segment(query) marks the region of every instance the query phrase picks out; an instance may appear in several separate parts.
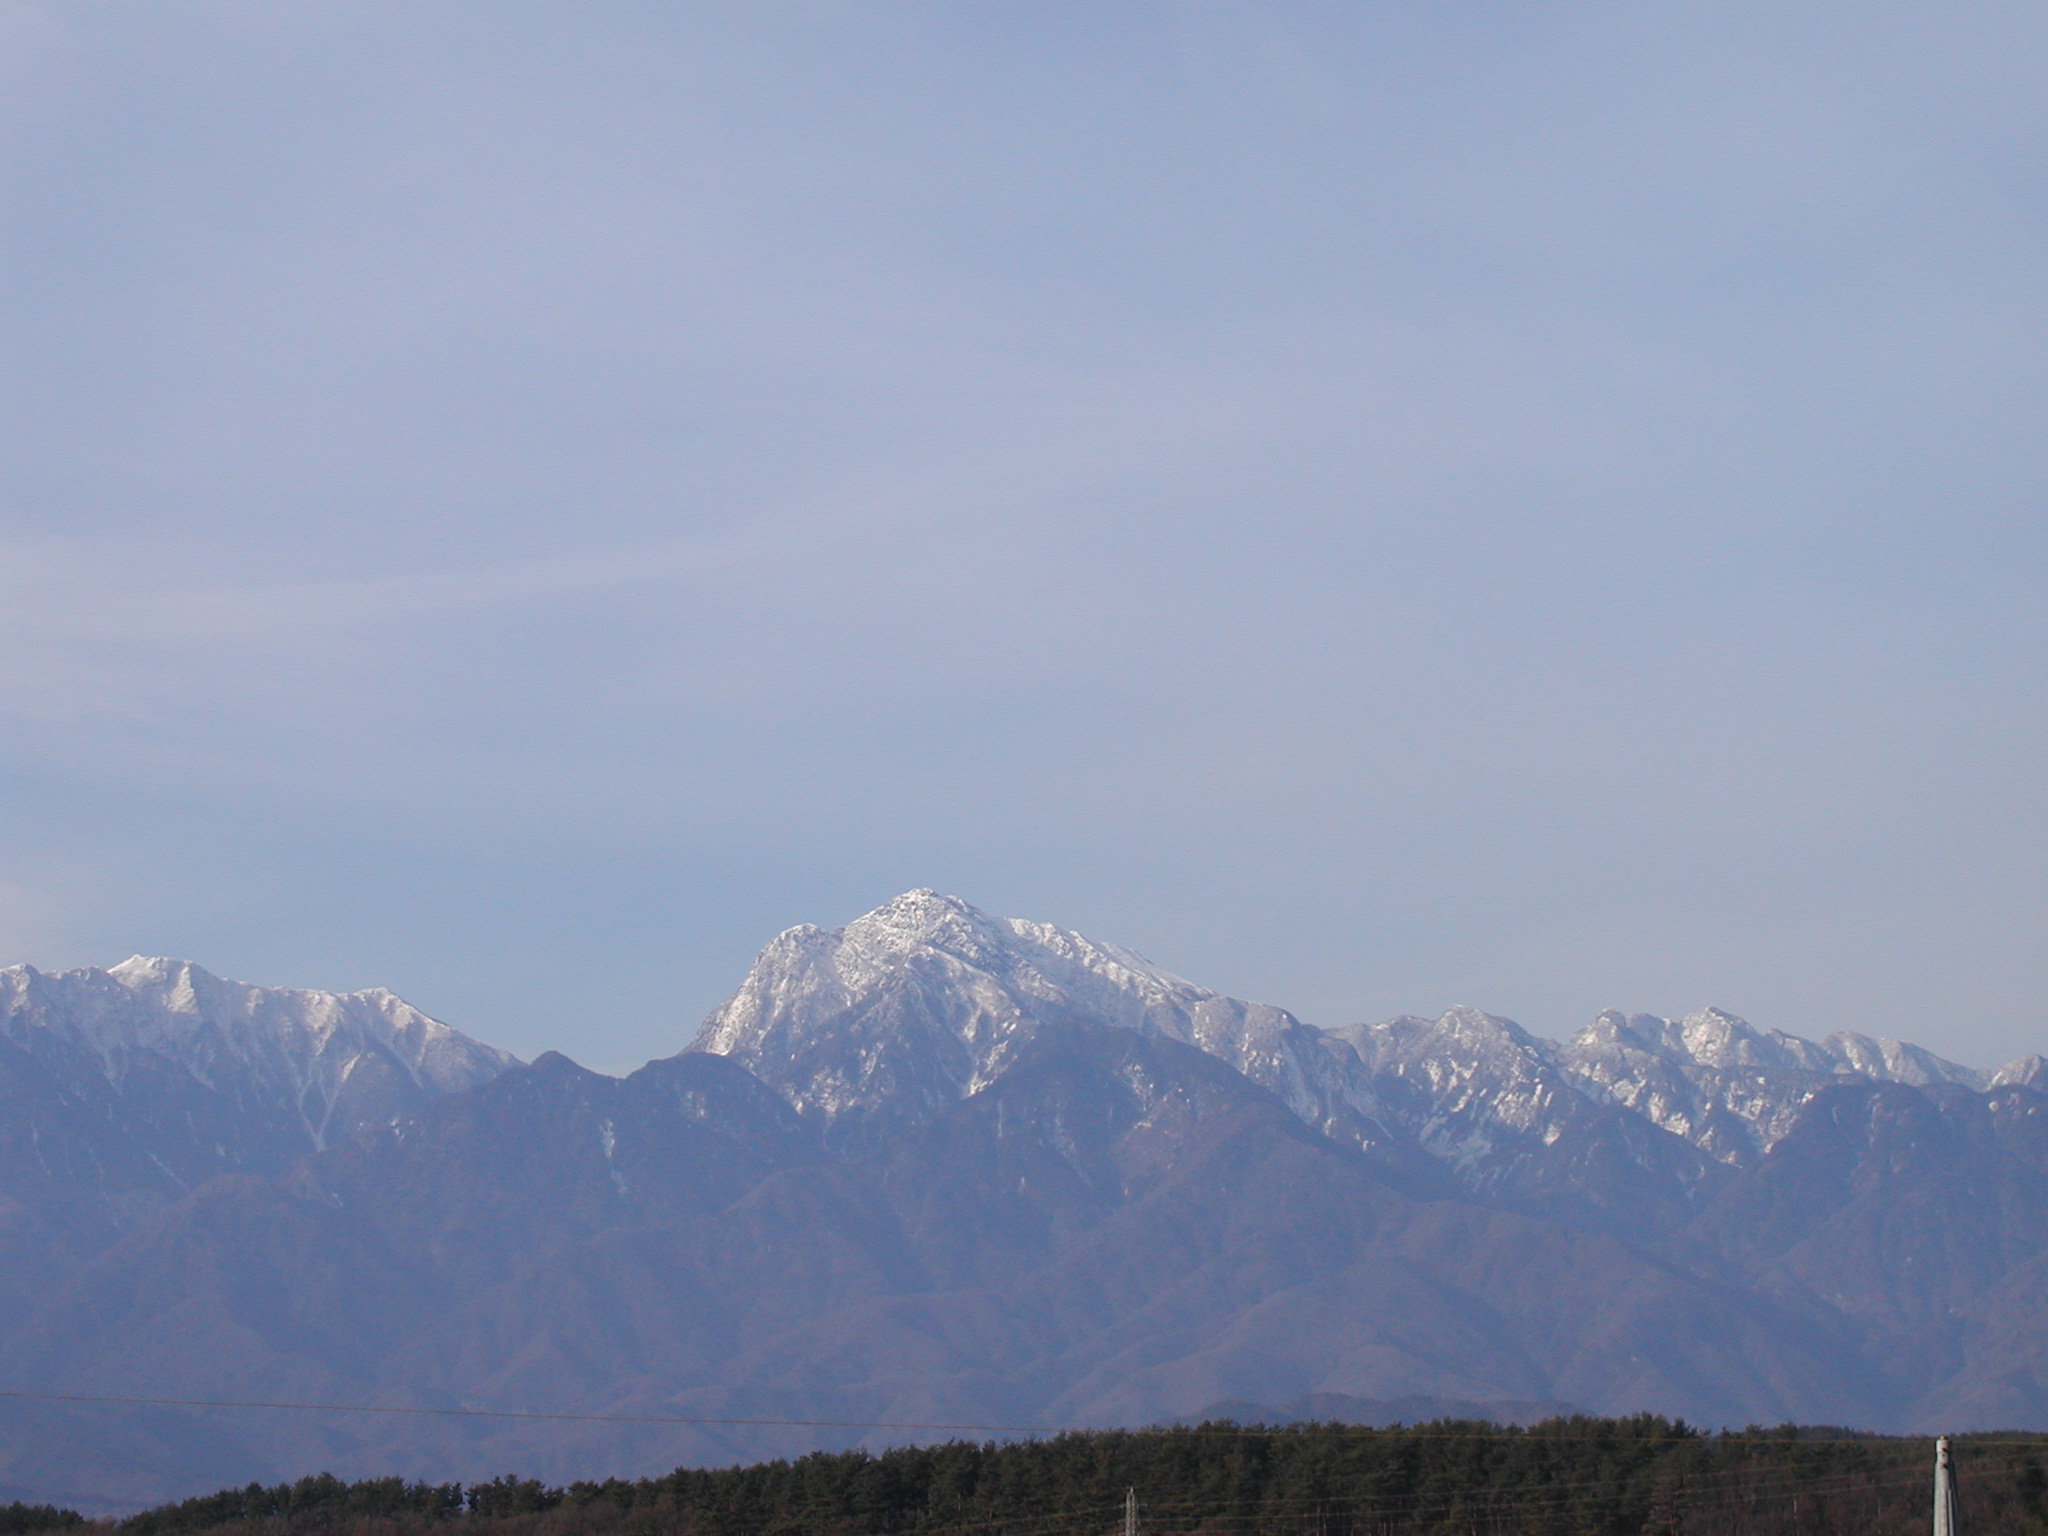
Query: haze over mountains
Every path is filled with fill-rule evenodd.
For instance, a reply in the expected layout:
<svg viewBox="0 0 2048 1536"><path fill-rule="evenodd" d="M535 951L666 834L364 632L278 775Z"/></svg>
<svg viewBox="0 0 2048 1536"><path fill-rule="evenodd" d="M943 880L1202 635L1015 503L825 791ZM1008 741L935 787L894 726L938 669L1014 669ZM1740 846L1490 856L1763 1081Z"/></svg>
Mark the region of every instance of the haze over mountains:
<svg viewBox="0 0 2048 1536"><path fill-rule="evenodd" d="M833 932L798 927L776 938L686 1051L614 1080L551 1053L525 1066L380 993L327 995L245 987L167 960L49 976L18 966L0 977L0 1388L41 1393L452 1407L650 1417L997 1425L1148 1423L1230 1402L1373 1414L1393 1402L1666 1411L1711 1424L1794 1419L1893 1428L2048 1425L2048 1123L2039 1056L1981 1074L1904 1043L1844 1034L1813 1043L1707 1009L1677 1020L1606 1013L1560 1044L1473 1009L1325 1030L1170 976L1126 950L919 890ZM0 1408L0 1494L118 1507L230 1482L318 1470L473 1478L513 1469L557 1480L860 1441L861 1428L359 1416L12 1401Z"/></svg>

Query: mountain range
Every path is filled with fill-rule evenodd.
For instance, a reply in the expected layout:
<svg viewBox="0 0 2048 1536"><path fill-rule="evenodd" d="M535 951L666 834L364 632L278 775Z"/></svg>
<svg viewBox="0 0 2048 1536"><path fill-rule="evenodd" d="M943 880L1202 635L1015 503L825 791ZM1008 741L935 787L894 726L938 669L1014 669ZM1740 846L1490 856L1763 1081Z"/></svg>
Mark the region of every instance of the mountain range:
<svg viewBox="0 0 2048 1536"><path fill-rule="evenodd" d="M1904 1043L1845 1033L1810 1042L1707 1008L1678 1020L1606 1012L1564 1043L1471 1008L1329 1030L1191 984L1118 947L917 890L833 932L801 926L776 937L686 1050L615 1080L550 1053L525 1065L378 991L343 995L244 987L179 962L135 959L107 971L0 970L0 1392L0 1445L0 1494L114 1510L231 1483L319 1470L472 1479L511 1470L560 1480L945 1434L943 1426L1040 1427L1327 1411L1355 1418L1657 1410L1711 1425L1796 1420L1892 1429L2048 1426L2048 1067L2036 1056L1980 1073ZM564 1419L199 1407L192 1400L590 1416ZM51 1397L185 1399L189 1404L50 1401Z"/></svg>

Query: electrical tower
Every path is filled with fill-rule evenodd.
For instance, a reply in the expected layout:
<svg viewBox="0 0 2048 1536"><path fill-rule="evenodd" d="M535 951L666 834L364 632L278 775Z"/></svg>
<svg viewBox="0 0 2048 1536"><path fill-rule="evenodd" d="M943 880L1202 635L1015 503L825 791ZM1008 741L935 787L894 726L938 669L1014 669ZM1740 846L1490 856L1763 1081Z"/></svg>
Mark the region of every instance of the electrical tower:
<svg viewBox="0 0 2048 1536"><path fill-rule="evenodd" d="M1125 1505L1124 1536L1140 1536L1139 1507L1135 1487L1127 1488ZM1945 1527L1937 1531L1936 1536L1952 1536L1951 1532Z"/></svg>

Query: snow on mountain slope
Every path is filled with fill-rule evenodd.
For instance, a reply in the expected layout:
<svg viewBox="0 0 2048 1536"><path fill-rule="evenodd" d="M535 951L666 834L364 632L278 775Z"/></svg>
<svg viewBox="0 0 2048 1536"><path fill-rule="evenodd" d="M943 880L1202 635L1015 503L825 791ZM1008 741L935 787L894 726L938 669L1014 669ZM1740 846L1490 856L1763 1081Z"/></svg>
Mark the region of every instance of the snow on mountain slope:
<svg viewBox="0 0 2048 1536"><path fill-rule="evenodd" d="M1995 1074L1965 1067L1939 1057L1917 1045L1886 1038L1875 1038L1855 1032L1838 1032L1825 1037L1820 1046L1835 1060L1838 1072L1844 1070L1873 1081L1887 1081L1917 1087L1951 1082L1980 1092L1993 1085Z"/></svg>
<svg viewBox="0 0 2048 1536"><path fill-rule="evenodd" d="M1353 1080L1317 1032L1279 1008L1222 996L1162 970L1135 953L1049 924L992 916L955 897L916 889L835 931L803 926L786 931L764 947L736 995L707 1018L691 1049L733 1057L786 1095L801 1111L828 1122L882 1112L924 1114L976 1092L997 1077L1040 1023L1082 1018L1194 1045L1277 1092L1303 1118L1368 1146L1388 1139L1369 1090Z"/></svg>
<svg viewBox="0 0 2048 1536"><path fill-rule="evenodd" d="M993 1082L1038 1023L1080 1017L1198 1046L1279 1094L1304 1120L1338 1139L1407 1158L1418 1151L1472 1194L1540 1203L1559 1213L1590 1200L1621 1214L1629 1201L1674 1220L1712 1194L1726 1170L1748 1166L1781 1138L1816 1091L1847 1080L1976 1088L2040 1082L2048 1064L2030 1057L1989 1074L1958 1066L1916 1046L1844 1032L1817 1043L1706 1007L1677 1020L1607 1011L1564 1044L1536 1038L1511 1021L1461 1006L1433 1020L1410 1017L1323 1032L1274 1007L1225 997L1156 967L1129 950L1047 924L990 915L952 896L918 889L834 931L795 927L765 946L738 992L706 1020L691 1049L732 1056L817 1120L926 1115Z"/></svg>
<svg viewBox="0 0 2048 1536"><path fill-rule="evenodd" d="M1987 1090L2011 1086L2033 1087L2040 1088L2048 1078L2048 1060L2037 1054L2029 1054L2008 1063L1989 1074L1985 1086Z"/></svg>
<svg viewBox="0 0 2048 1536"><path fill-rule="evenodd" d="M1607 1011L1557 1050L1557 1059L1591 1094L1623 1104L1729 1165L1743 1166L1775 1145L1792 1127L1802 1106L1819 1090L1844 1081L1889 1082L1916 1088L1949 1083L1981 1092L1994 1087L2035 1083L2043 1069L2038 1057L2023 1058L1991 1073L1963 1067L1910 1043L1841 1031L1817 1043L1776 1030L1761 1031L1735 1016L1709 1007L1677 1020Z"/></svg>
<svg viewBox="0 0 2048 1536"><path fill-rule="evenodd" d="M1714 1163L1686 1141L1624 1107L1589 1094L1561 1061L1559 1048L1505 1019L1468 1007L1453 1007L1435 1020L1408 1016L1331 1031L1327 1038L1354 1058L1357 1074L1382 1103L1392 1124L1413 1138L1467 1193L1521 1210L1634 1235L1674 1227L1688 1219L1719 1184Z"/></svg>
<svg viewBox="0 0 2048 1536"><path fill-rule="evenodd" d="M65 1280L135 1226L222 1175L271 1175L360 1131L415 1113L437 1098L499 1076L515 1059L435 1021L385 991L337 994L257 987L224 980L183 962L138 957L112 968L46 974L24 964L0 969L0 1340L12 1335L61 1292Z"/></svg>
<svg viewBox="0 0 2048 1536"><path fill-rule="evenodd" d="M1428 1149L1460 1168L1470 1167L1494 1151L1499 1133L1555 1140L1558 1118L1584 1107L1583 1096L1553 1059L1555 1049L1509 1021L1469 1007L1454 1007L1434 1021L1407 1015L1377 1024L1355 1025L1328 1033L1353 1049L1366 1076L1377 1081L1395 1080L1409 1088L1423 1118L1415 1128Z"/></svg>
<svg viewBox="0 0 2048 1536"><path fill-rule="evenodd" d="M1775 1031L1761 1032L1737 1017L1709 1007L1675 1021L1652 1015L1606 1011L1557 1050L1558 1063L1592 1096L1626 1106L1729 1166L1744 1166L1785 1134L1805 1100L1832 1081L1841 1064L1821 1046Z"/></svg>
<svg viewBox="0 0 2048 1536"><path fill-rule="evenodd" d="M381 989L345 994L262 987L225 980L187 962L137 956L114 967L47 974L25 965L0 969L0 1038L37 1077L97 1098L136 1099L139 1114L159 1122L174 1101L189 1111L191 1099L218 1101L220 1109L259 1123L312 1151L364 1125L384 1122L434 1098L486 1081L517 1062L510 1054L469 1038Z"/></svg>

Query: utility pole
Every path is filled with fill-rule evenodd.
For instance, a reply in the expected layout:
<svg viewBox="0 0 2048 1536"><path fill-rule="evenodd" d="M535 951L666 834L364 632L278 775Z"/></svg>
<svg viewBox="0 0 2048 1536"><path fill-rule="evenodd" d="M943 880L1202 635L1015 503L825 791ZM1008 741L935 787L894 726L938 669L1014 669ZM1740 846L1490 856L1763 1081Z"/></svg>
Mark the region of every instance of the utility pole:
<svg viewBox="0 0 2048 1536"><path fill-rule="evenodd" d="M1941 1436L1936 1442L1936 1458L1934 1492L1933 1536L1956 1536L1954 1489L1949 1439Z"/></svg>
<svg viewBox="0 0 2048 1536"><path fill-rule="evenodd" d="M1134 1486L1127 1489L1125 1507L1124 1536L1140 1536L1139 1523L1139 1508ZM1951 1532L1944 1528L1936 1532L1936 1536L1952 1536Z"/></svg>

